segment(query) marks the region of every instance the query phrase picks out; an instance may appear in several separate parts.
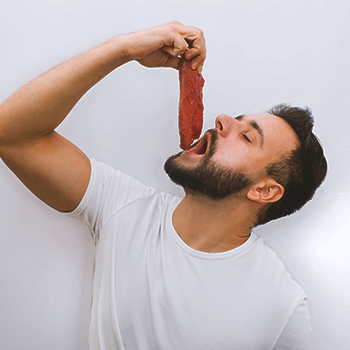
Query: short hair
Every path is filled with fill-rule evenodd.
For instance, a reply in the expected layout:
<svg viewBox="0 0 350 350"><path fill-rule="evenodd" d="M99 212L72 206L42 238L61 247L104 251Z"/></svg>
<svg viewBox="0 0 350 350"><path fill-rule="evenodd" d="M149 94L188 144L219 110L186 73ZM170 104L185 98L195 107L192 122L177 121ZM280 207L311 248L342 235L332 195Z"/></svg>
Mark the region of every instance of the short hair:
<svg viewBox="0 0 350 350"><path fill-rule="evenodd" d="M269 164L266 168L266 174L284 187L284 193L282 197L279 201L269 204L262 208L258 215L256 226L264 224L268 222L294 213L311 200L316 190L323 182L326 176L327 170L327 162L322 147L318 138L312 131L314 124L314 120L311 110L308 108L291 107L286 104L280 104L271 108L268 112L269 113L283 119L291 126L299 141L298 147L282 157L279 161Z"/></svg>

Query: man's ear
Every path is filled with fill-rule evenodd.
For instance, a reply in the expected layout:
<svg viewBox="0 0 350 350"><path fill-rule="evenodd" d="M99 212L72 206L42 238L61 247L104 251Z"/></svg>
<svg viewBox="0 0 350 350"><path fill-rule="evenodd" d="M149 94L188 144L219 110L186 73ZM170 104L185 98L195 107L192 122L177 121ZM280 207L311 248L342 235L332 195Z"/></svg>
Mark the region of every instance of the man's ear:
<svg viewBox="0 0 350 350"><path fill-rule="evenodd" d="M282 197L284 193L284 187L271 178L266 178L254 184L249 190L247 194L247 198L258 203L264 204L271 203L278 201Z"/></svg>

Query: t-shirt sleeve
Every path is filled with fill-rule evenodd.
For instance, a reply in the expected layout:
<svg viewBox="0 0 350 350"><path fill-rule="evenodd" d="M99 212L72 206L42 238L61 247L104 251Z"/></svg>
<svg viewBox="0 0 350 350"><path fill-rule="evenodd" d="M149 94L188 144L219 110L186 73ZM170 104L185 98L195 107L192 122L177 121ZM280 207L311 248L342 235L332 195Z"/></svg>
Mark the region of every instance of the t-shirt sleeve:
<svg viewBox="0 0 350 350"><path fill-rule="evenodd" d="M118 170L116 170L105 164L91 159L91 174L89 184L83 198L76 209L67 215L74 216L78 216L87 224L89 228L95 243L98 241L103 224L115 213L122 208L134 201L150 193L153 189L142 184L136 180L129 176L124 174Z"/></svg>
<svg viewBox="0 0 350 350"><path fill-rule="evenodd" d="M273 350L308 350L310 345L311 329L311 319L308 308L306 296L298 306L284 329L276 344L273 348Z"/></svg>

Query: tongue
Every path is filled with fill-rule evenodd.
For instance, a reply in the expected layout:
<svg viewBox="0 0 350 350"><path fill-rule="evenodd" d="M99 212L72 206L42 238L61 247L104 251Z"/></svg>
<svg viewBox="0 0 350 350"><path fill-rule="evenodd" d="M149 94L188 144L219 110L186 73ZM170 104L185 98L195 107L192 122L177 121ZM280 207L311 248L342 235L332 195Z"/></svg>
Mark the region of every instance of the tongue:
<svg viewBox="0 0 350 350"><path fill-rule="evenodd" d="M194 153L198 155L204 155L206 153L208 144L207 138L204 135L200 140L194 147L190 149L190 152Z"/></svg>

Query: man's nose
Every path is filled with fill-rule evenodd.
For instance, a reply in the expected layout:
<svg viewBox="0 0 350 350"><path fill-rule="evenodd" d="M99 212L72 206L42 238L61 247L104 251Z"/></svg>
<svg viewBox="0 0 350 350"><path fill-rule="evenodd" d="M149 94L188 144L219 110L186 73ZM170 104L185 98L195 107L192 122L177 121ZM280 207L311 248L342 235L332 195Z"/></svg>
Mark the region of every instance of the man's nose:
<svg viewBox="0 0 350 350"><path fill-rule="evenodd" d="M233 130L235 128L235 124L239 122L238 121L228 115L224 114L221 114L216 118L215 123L215 127L218 132L219 132L220 136L225 137L229 135Z"/></svg>

